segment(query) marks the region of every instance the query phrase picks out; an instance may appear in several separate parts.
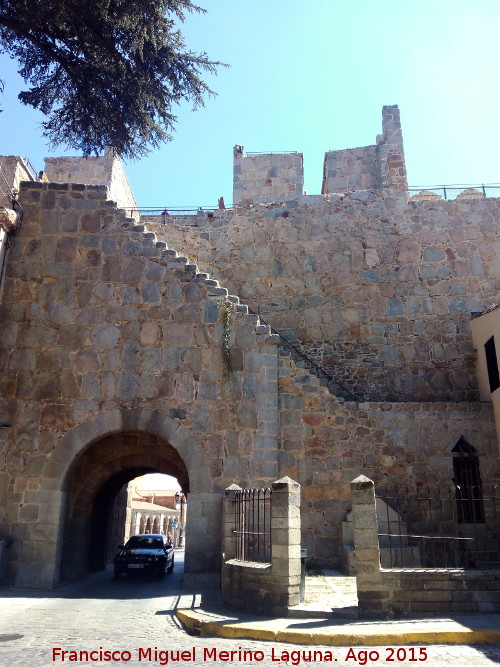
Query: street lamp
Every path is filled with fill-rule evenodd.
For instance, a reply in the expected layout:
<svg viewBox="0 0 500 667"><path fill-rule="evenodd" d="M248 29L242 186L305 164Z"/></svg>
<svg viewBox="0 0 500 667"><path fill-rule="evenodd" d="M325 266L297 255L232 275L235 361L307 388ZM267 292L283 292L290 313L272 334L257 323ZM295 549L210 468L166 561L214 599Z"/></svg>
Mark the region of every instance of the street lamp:
<svg viewBox="0 0 500 667"><path fill-rule="evenodd" d="M175 492L176 509L179 510L180 508L180 515L179 538L179 547L183 546L184 517L185 511L185 506L187 501L183 493Z"/></svg>

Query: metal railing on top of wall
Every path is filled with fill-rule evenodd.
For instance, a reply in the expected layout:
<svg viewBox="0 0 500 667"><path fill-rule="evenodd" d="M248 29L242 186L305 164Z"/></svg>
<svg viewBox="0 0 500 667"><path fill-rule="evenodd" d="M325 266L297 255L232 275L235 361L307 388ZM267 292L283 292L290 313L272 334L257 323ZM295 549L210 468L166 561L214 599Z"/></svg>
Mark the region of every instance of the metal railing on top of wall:
<svg viewBox="0 0 500 667"><path fill-rule="evenodd" d="M408 186L408 192L412 197L421 193L427 193L434 194L441 197L446 200L454 199L464 192L464 198L475 198L473 196L486 198L491 197L496 197L500 195L500 183L482 184L477 185L457 184L443 185L421 186ZM473 191L477 191L477 194L473 192L467 194L467 191Z"/></svg>

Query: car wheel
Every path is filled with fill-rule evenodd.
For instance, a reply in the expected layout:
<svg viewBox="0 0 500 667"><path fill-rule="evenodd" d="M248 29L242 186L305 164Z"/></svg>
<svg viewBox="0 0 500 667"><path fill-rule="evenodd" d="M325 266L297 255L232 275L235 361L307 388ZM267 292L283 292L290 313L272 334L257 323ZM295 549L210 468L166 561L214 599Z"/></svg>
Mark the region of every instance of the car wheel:
<svg viewBox="0 0 500 667"><path fill-rule="evenodd" d="M171 564L168 566L166 572L169 574L173 571L174 567L174 559L172 558Z"/></svg>

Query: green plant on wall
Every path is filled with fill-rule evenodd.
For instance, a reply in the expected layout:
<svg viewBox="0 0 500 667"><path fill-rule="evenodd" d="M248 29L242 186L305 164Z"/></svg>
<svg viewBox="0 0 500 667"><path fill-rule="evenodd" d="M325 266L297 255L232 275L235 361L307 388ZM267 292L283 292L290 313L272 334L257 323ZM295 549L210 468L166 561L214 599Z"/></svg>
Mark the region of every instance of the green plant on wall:
<svg viewBox="0 0 500 667"><path fill-rule="evenodd" d="M231 331L232 309L229 303L225 303L222 307L222 320L223 324L222 345L223 362L226 375L231 376L233 372L231 356L230 341Z"/></svg>

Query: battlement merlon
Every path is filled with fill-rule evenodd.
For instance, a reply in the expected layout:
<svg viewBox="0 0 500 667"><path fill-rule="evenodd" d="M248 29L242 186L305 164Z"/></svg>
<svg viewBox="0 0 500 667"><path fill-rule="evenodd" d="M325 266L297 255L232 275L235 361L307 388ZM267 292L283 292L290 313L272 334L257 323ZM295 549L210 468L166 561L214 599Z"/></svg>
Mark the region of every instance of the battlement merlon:
<svg viewBox="0 0 500 667"><path fill-rule="evenodd" d="M45 172L49 182L58 183L74 183L92 185L105 185L108 190L108 197L117 203L118 207L130 210L133 217L139 217L136 211L138 207L119 156L112 148L107 148L103 156L45 158Z"/></svg>
<svg viewBox="0 0 500 667"><path fill-rule="evenodd" d="M324 164L322 194L337 193L360 190L385 188L406 191L408 187L399 109L397 105L387 105L382 108L382 134L377 136L375 145L326 152Z"/></svg>
<svg viewBox="0 0 500 667"><path fill-rule="evenodd" d="M285 201L302 196L304 183L303 154L294 152L288 153L254 153L247 155L243 147L238 145L233 148L233 206L243 206L258 203L269 203Z"/></svg>

